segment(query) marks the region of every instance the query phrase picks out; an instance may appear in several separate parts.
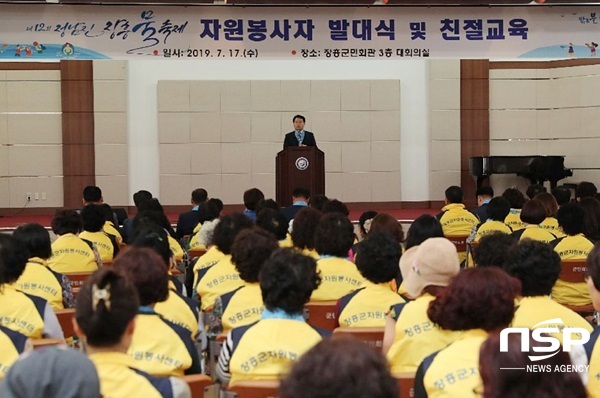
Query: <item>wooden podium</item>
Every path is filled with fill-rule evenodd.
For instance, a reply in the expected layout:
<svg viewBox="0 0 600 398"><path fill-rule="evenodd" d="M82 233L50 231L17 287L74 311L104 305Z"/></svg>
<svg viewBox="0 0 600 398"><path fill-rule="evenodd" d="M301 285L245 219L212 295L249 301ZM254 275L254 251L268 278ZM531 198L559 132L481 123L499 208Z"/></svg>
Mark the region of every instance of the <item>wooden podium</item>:
<svg viewBox="0 0 600 398"><path fill-rule="evenodd" d="M302 147L290 146L278 153L276 159L276 199L280 206L290 206L292 203L292 191L297 187L302 187L310 190L311 195L325 193L325 184L324 153L316 147Z"/></svg>

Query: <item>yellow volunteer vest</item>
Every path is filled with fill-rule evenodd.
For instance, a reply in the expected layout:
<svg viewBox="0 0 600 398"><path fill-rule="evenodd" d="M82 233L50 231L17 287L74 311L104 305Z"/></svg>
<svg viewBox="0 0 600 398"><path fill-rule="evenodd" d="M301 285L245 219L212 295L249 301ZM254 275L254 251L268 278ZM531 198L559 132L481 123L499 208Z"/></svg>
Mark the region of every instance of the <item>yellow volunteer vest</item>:
<svg viewBox="0 0 600 398"><path fill-rule="evenodd" d="M586 282L574 283L566 282L559 279L555 284L552 290L552 299L562 304L575 305L584 305L591 304L591 299ZM562 260L571 260L586 259L594 244L582 234L572 236L566 236L555 246L554 250L558 253Z"/></svg>
<svg viewBox="0 0 600 398"><path fill-rule="evenodd" d="M561 330L565 327L574 327L583 328L591 332L592 328L589 322L573 311L555 302L546 296L536 296L532 297L525 297L521 299L515 312L511 327L525 327L531 329L541 322L557 318L560 318L565 326L559 324L555 325L549 324L542 327L557 327ZM552 335L562 341L562 333Z"/></svg>
<svg viewBox="0 0 600 398"><path fill-rule="evenodd" d="M475 398L480 397L476 392L482 383L479 371L479 355L480 347L487 338L488 333L480 329L463 331L462 337L437 353L426 370L423 380L423 385L428 398L448 397Z"/></svg>
<svg viewBox="0 0 600 398"><path fill-rule="evenodd" d="M46 261L40 258L35 257L29 259L24 271L15 284L18 289L25 293L40 297L47 301L51 306L53 310L57 310L64 309L62 291L62 286L58 278L46 265Z"/></svg>
<svg viewBox="0 0 600 398"><path fill-rule="evenodd" d="M198 283L198 274L201 270L212 267L214 265L225 256L222 252L220 252L216 246L212 246L205 254L198 258L197 262L195 264L193 269L194 275L194 289Z"/></svg>
<svg viewBox="0 0 600 398"><path fill-rule="evenodd" d="M188 331L182 328L176 329L157 314L140 312L136 318L136 325L131 344L128 350L128 355L134 359L136 368L152 375L164 377L169 376L183 376L186 369L192 366L193 359L179 332L183 331L189 339Z"/></svg>
<svg viewBox="0 0 600 398"><path fill-rule="evenodd" d="M521 229L526 228L525 227L524 223L520 220L521 209L510 209L510 212L505 219L504 222L507 225L513 230L511 231L517 231Z"/></svg>
<svg viewBox="0 0 600 398"><path fill-rule="evenodd" d="M384 327L386 323L386 315L391 306L405 302L398 294L391 290L389 283L375 284L365 279L361 288L341 298L339 320L339 325L343 327Z"/></svg>
<svg viewBox="0 0 600 398"><path fill-rule="evenodd" d="M287 234L285 239L278 241L279 247L283 248L287 248L294 247L293 244L293 242L290 234Z"/></svg>
<svg viewBox="0 0 600 398"><path fill-rule="evenodd" d="M443 232L445 236L458 235L469 235L474 227L479 224L479 220L476 215L467 210L463 204L455 203L453 204L448 204L441 209L443 213L439 219ZM466 259L466 252L459 252L458 255L460 263Z"/></svg>
<svg viewBox="0 0 600 398"><path fill-rule="evenodd" d="M250 324L260 320L264 307L261 291L259 283L247 283L239 289L221 296L223 307L222 324L224 333L234 328Z"/></svg>
<svg viewBox="0 0 600 398"><path fill-rule="evenodd" d="M590 340L585 346L589 367L588 375L589 375L587 387L588 394L588 398L600 398L600 344L596 344L598 340L598 336L600 333L600 328L596 328L594 332L590 337Z"/></svg>
<svg viewBox="0 0 600 398"><path fill-rule="evenodd" d="M3 379L12 365L18 358L20 354L25 350L27 339L24 335L7 328L0 326L0 380Z"/></svg>
<svg viewBox="0 0 600 398"><path fill-rule="evenodd" d="M167 300L155 304L154 310L164 318L172 323L188 329L193 340L198 335L198 323L197 312L194 312L193 303L188 301L173 289L170 289Z"/></svg>
<svg viewBox="0 0 600 398"><path fill-rule="evenodd" d="M483 237L490 234L497 232L508 234L513 233L509 226L504 223L499 221L489 220L480 225L476 232L475 241L477 242Z"/></svg>
<svg viewBox="0 0 600 398"><path fill-rule="evenodd" d="M428 304L436 298L430 294L425 294L412 301L394 307L390 315L396 319L395 339L387 354L387 359L390 364L392 373L411 372L416 372L419 365L426 357L442 349L460 337L461 332L443 330L434 324L427 316Z"/></svg>
<svg viewBox="0 0 600 398"><path fill-rule="evenodd" d="M520 237L520 240L525 239L530 239L543 242L544 243L548 243L557 238L553 234L546 229L544 229L537 225L527 225L524 229Z"/></svg>
<svg viewBox="0 0 600 398"><path fill-rule="evenodd" d="M313 249L311 250L306 248L301 251L302 253L303 254L316 260L318 260L320 257L318 253L317 253L315 249Z"/></svg>
<svg viewBox="0 0 600 398"><path fill-rule="evenodd" d="M455 204L448 204L442 208L443 215L439 218L442 227L444 235L469 235L473 227L479 224L479 220L474 214L467 210L463 204L453 203Z"/></svg>
<svg viewBox="0 0 600 398"><path fill-rule="evenodd" d="M44 321L43 317L46 301L34 296L29 296L19 290L13 285L5 284L0 287L0 325L4 326L31 338L43 338Z"/></svg>
<svg viewBox="0 0 600 398"><path fill-rule="evenodd" d="M76 272L83 272L94 271L98 268L92 248L80 238L73 234L66 234L57 238L52 244L52 256L48 261L48 265L53 271L61 273Z"/></svg>
<svg viewBox="0 0 600 398"><path fill-rule="evenodd" d="M322 279L321 283L317 289L312 292L311 301L322 301L337 300L343 296L361 287L364 278L353 263L343 258L335 257L321 257L317 262L317 269Z"/></svg>
<svg viewBox="0 0 600 398"><path fill-rule="evenodd" d="M116 239L119 244L123 242L122 236L118 230L111 221L106 221L103 227L103 231L111 235L115 236Z"/></svg>
<svg viewBox="0 0 600 398"><path fill-rule="evenodd" d="M100 392L103 397L112 398L133 398L137 397L152 398L163 398L159 392L150 382L147 378L133 370L136 366L136 362L126 354L115 352L101 352L89 355L89 359L93 362L97 370L100 382Z"/></svg>
<svg viewBox="0 0 600 398"><path fill-rule="evenodd" d="M181 246L178 241L169 235L168 238L169 245L172 252L173 256L177 262L181 262L183 260L184 252L183 248Z"/></svg>
<svg viewBox="0 0 600 398"><path fill-rule="evenodd" d="M216 298L234 290L243 285L244 281L239 277L239 273L231 261L231 255L226 255L213 266L199 273L199 279L196 291L201 299L201 309L205 311L212 308Z"/></svg>
<svg viewBox="0 0 600 398"><path fill-rule="evenodd" d="M232 330L233 349L229 366L231 375L230 385L238 381L253 380L278 380L289 372L291 366L308 350L321 341L321 335L309 325L302 321L285 319L263 319L252 325Z"/></svg>
<svg viewBox="0 0 600 398"><path fill-rule="evenodd" d="M557 218L553 217L547 217L540 225L540 227L550 232L558 238L563 237L566 235L564 233L561 229L558 224Z"/></svg>
<svg viewBox="0 0 600 398"><path fill-rule="evenodd" d="M94 243L100 255L102 262L109 262L113 261L114 255L114 247L112 242L105 232L101 231L97 232L92 232L84 231L79 234L79 238L85 239Z"/></svg>

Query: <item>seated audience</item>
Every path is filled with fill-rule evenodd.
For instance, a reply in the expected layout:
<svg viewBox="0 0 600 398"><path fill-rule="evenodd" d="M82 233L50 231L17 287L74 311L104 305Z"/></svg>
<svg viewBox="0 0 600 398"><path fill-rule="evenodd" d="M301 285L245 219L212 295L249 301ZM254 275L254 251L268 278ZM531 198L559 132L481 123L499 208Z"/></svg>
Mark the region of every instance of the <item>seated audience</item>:
<svg viewBox="0 0 600 398"><path fill-rule="evenodd" d="M243 281L240 279L239 274L232 262L231 257L231 250L234 240L238 233L244 229L252 228L253 224L252 220L240 213L235 213L231 215L223 217L217 225L214 232L213 238L216 248L224 255L213 265L199 269L197 278L196 291L200 299L201 305L201 310L206 311L212 309L216 298L234 290L243 285ZM198 262L203 262L203 256Z"/></svg>
<svg viewBox="0 0 600 398"><path fill-rule="evenodd" d="M198 204L198 209L195 211L198 222L194 230L194 233L189 242L189 249L195 249L206 250L207 248L206 243L201 241L202 232L202 227L208 222L215 220L218 220L220 210L214 202L207 201L209 202Z"/></svg>
<svg viewBox="0 0 600 398"><path fill-rule="evenodd" d="M33 343L28 337L21 333L12 330L6 327L0 325L0 381L4 378L14 362L18 359L21 354L29 352L33 350ZM2 391L1 386L0 391Z"/></svg>
<svg viewBox="0 0 600 398"><path fill-rule="evenodd" d="M594 243L600 242L600 201L594 198L588 197L579 201L580 206L584 209L585 215L583 226L583 230L584 234L588 239Z"/></svg>
<svg viewBox="0 0 600 398"><path fill-rule="evenodd" d="M142 203L141 205L134 224L134 237L139 226L145 223L153 223L160 226L167 232L169 245L175 259L178 263L183 261L184 253L183 248L177 239L175 234L161 204L155 197Z"/></svg>
<svg viewBox="0 0 600 398"><path fill-rule="evenodd" d="M584 385L577 373L568 371L560 372L535 372L526 371L527 367L533 365L554 369L571 365L569 354L561 350L554 355L547 356L534 361L530 359L531 352L524 352L521 347L522 339L520 335L512 333L507 336L507 351L501 351L501 342L500 333L491 333L486 341L482 344L479 356L479 370L483 384L483 398L560 398L564 397L579 398L586 398L587 396ZM537 349L547 348L546 344L540 343L529 335L528 342L530 349Z"/></svg>
<svg viewBox="0 0 600 398"><path fill-rule="evenodd" d="M397 382L391 375L384 357L379 353L366 345L349 338L336 338L323 340L306 353L302 357L293 367L289 375L282 381L279 393L281 398L336 398L340 397L349 398L395 398L399 396ZM360 382L364 380L373 382Z"/></svg>
<svg viewBox="0 0 600 398"><path fill-rule="evenodd" d="M359 225L359 242L365 239L368 233L371 226L372 220L378 213L375 211L367 211L363 212L359 218L358 227Z"/></svg>
<svg viewBox="0 0 600 398"><path fill-rule="evenodd" d="M260 228L242 230L236 237L232 246L232 262L244 282L243 286L217 298L211 314L215 322L211 325L211 335L216 335L222 332L228 333L231 329L253 323L260 319L264 307L259 282L259 273L264 263L279 246L273 235Z"/></svg>
<svg viewBox="0 0 600 398"><path fill-rule="evenodd" d="M174 377L166 378L155 377L137 368L138 363L127 353L137 329L143 326L136 323L135 318L138 313L139 303L135 287L132 283L117 271L109 269L98 270L85 282L78 296L76 314L76 333L84 342L87 354L96 367L100 380L100 389L103 396L114 398L153 397L171 397L190 398L191 394L188 385L182 380ZM156 335L157 340L162 337Z"/></svg>
<svg viewBox="0 0 600 398"><path fill-rule="evenodd" d="M70 281L66 276L53 271L48 267L47 262L48 258L52 255L52 249L49 235L45 228L39 224L32 223L20 226L14 232L12 236L23 244L26 248L29 254L29 258L24 271L16 282L18 289L25 293L40 297L48 301L52 308L55 310L74 307L74 296Z"/></svg>
<svg viewBox="0 0 600 398"><path fill-rule="evenodd" d="M342 297L338 302L335 313L338 325L344 327L384 327L386 322L386 314L390 307L405 302L399 295L390 289L390 282L395 279L399 271L398 266L401 255L401 247L393 237L381 232L372 232L366 239L362 241L355 259L355 264L365 280L359 289Z"/></svg>
<svg viewBox="0 0 600 398"><path fill-rule="evenodd" d="M255 223L257 217L256 208L259 202L265 198L263 193L260 189L256 188L252 188L245 191L243 197L245 209L242 213L249 218Z"/></svg>
<svg viewBox="0 0 600 398"><path fill-rule="evenodd" d="M48 347L23 356L15 362L5 378L0 384L0 397L5 398L36 398L40 397L47 398L101 398L99 378L94 364L82 353L71 349L52 347Z"/></svg>
<svg viewBox="0 0 600 398"><path fill-rule="evenodd" d="M482 267L493 266L505 269L513 264L518 245L518 241L511 235L500 232L495 232L482 237L474 251L473 257L476 265Z"/></svg>
<svg viewBox="0 0 600 398"><path fill-rule="evenodd" d="M482 186L476 190L476 199L478 207L470 211L476 215L481 223L486 222L489 217L488 210L488 205L494 196L494 189L490 186Z"/></svg>
<svg viewBox="0 0 600 398"><path fill-rule="evenodd" d="M129 238L133 237L134 231L133 224L136 216L127 218L123 222L123 237L125 242L127 243L129 242ZM145 201L152 199L152 194L148 191L144 190L140 190L133 195L133 199L135 207L139 212L140 205Z"/></svg>
<svg viewBox="0 0 600 398"><path fill-rule="evenodd" d="M567 187L563 185L561 185L554 188L553 188L551 192L560 208L561 207L570 203L571 199L571 190Z"/></svg>
<svg viewBox="0 0 600 398"><path fill-rule="evenodd" d="M336 212L329 214L325 214L320 220L315 233L315 247L320 256L317 262L317 268L323 282L313 293L310 301L320 301L337 300L343 296L360 287L364 279L360 274L355 265L347 259L348 252L352 246L354 239L354 229L352 224L345 215Z"/></svg>
<svg viewBox="0 0 600 398"><path fill-rule="evenodd" d="M116 237L103 231L103 227L106 221L104 211L100 205L90 204L81 209L81 215L83 230L79 235L80 238L93 242L98 251L102 262L111 262L118 255L119 249L119 245Z"/></svg>
<svg viewBox="0 0 600 398"><path fill-rule="evenodd" d="M294 362L322 339L322 333L305 322L303 315L304 306L321 280L316 269L315 260L287 249L279 249L263 266L259 276L259 280L265 309L258 322L234 329L228 334L220 354L216 371L218 379L225 384L234 384L238 381L255 380L278 380L288 372ZM258 362L255 358L262 358Z"/></svg>
<svg viewBox="0 0 600 398"><path fill-rule="evenodd" d="M429 317L427 311L430 304L438 295L442 293L453 277L457 275L460 268L454 245L445 238L435 237L424 241L421 245L410 248L401 256L400 267L407 293L413 300L393 306L386 321L383 347L394 374L404 372L415 372L418 366L425 357L445 347L459 337L460 333L441 329L435 326Z"/></svg>
<svg viewBox="0 0 600 398"><path fill-rule="evenodd" d="M598 192L597 188L594 183L585 181L578 184L575 190L575 197L577 202L580 202L583 198L588 197L595 197Z"/></svg>
<svg viewBox="0 0 600 398"><path fill-rule="evenodd" d="M506 218L510 211L510 203L502 197L497 197L490 200L487 207L487 219L477 226L474 242L479 242L481 238L489 234L496 232L507 234L511 234L513 231L504 221Z"/></svg>
<svg viewBox="0 0 600 398"><path fill-rule="evenodd" d="M54 338L64 341L63 332L56 316L48 302L42 298L24 293L19 290L16 283L25 269L29 256L26 248L20 241L9 235L0 234L0 325L34 339L45 338Z"/></svg>
<svg viewBox="0 0 600 398"><path fill-rule="evenodd" d="M559 209L557 216L559 226L567 236L555 240L550 243L560 257L561 261L568 260L585 260L592 249L594 245L591 241L584 236L583 231L585 212L577 203L573 203L564 206ZM562 304L572 306L582 306L591 304L591 299L585 282L576 283L564 281L559 278L552 289L552 299Z"/></svg>
<svg viewBox="0 0 600 398"><path fill-rule="evenodd" d="M429 238L438 237L444 237L442 228L437 218L428 214L423 214L414 220L407 233L405 244L405 249L407 250L422 243Z"/></svg>
<svg viewBox="0 0 600 398"><path fill-rule="evenodd" d="M52 230L58 237L52 244L52 255L48 260L48 265L53 271L62 273L75 272L86 272L96 270L101 262L100 255L92 242L83 239L77 236L81 232L82 224L81 217L75 211L69 210L58 210L51 223Z"/></svg>
<svg viewBox="0 0 600 398"><path fill-rule="evenodd" d="M329 200L325 195L321 194L315 194L311 195L309 206L319 211L323 212L323 208L324 206Z"/></svg>
<svg viewBox="0 0 600 398"><path fill-rule="evenodd" d="M291 239L294 247L300 250L302 253L315 259L319 259L319 256L315 249L315 233L319 222L322 216L321 212L311 207L306 207L299 211L294 218L294 223L291 235Z"/></svg>
<svg viewBox="0 0 600 398"><path fill-rule="evenodd" d="M543 204L546 211L546 217L540 225L542 228L546 229L557 237L559 238L564 236L563 231L559 227L558 222L556 216L559 206L556 200L553 195L549 193L544 192L536 195L533 199L539 200Z"/></svg>
<svg viewBox="0 0 600 398"><path fill-rule="evenodd" d="M166 300L161 302L157 302L154 307L155 312L162 316L167 320L188 330L194 342L199 336L199 332L203 332L203 325L200 319L198 311L198 304L196 300L186 297L182 283L175 277L169 274L169 291ZM169 246L166 232L158 226L150 224L139 230L130 247L151 249L161 257L163 264L169 272L171 268L176 264Z"/></svg>
<svg viewBox="0 0 600 398"><path fill-rule="evenodd" d="M596 398L600 397L600 344L598 344L600 333L600 327L596 327L585 346L586 357L588 361L589 367L588 373L589 379L587 387L590 398ZM588 256L587 260L586 281L595 311L600 311L600 245L596 245L592 250Z"/></svg>
<svg viewBox="0 0 600 398"><path fill-rule="evenodd" d="M461 337L446 347L424 359L417 371L414 388L415 398L432 397L476 397L476 390L482 383L479 371L479 349L491 332L508 326L513 316L516 296L519 289L518 282L496 267L477 268L465 269L455 277L446 290L431 303L427 311L428 315L433 322L443 329L463 332ZM447 374L453 375L449 381Z"/></svg>
<svg viewBox="0 0 600 398"><path fill-rule="evenodd" d="M196 288L198 281L198 276L201 270L212 266L225 256L217 247L214 243L214 232L220 220L218 218L211 221L206 221L198 233L198 239L197 241L199 246L206 248L206 252L192 262L193 275L192 292L193 297L197 296Z"/></svg>
<svg viewBox="0 0 600 398"><path fill-rule="evenodd" d="M525 202L525 197L518 189L514 188L507 188L502 195L510 204L510 211L504 221L513 231L517 231L524 228L525 226L521 220L520 216L521 210Z"/></svg>
<svg viewBox="0 0 600 398"><path fill-rule="evenodd" d="M103 226L102 230L108 234L114 236L119 244L122 244L123 242L122 234L120 230L114 222L112 215L114 214L112 208L109 204L103 203L101 206L105 216L105 223Z"/></svg>
<svg viewBox="0 0 600 398"><path fill-rule="evenodd" d="M266 231L274 235L278 241L280 247L290 247L293 245L290 238L289 241L287 232L288 228L288 221L284 214L279 210L277 210L266 208L259 212L256 219L256 224Z"/></svg>
<svg viewBox="0 0 600 398"><path fill-rule="evenodd" d="M445 205L440 213L436 216L440 223L445 236L469 236L472 230L479 222L477 216L467 210L462 202L463 200L463 192L461 188L457 186L451 186L445 190ZM466 251L458 252L460 262L462 263L466 258Z"/></svg>
<svg viewBox="0 0 600 398"><path fill-rule="evenodd" d="M334 213L340 213L348 217L350 213L346 205L342 202L336 199L331 199L324 203L322 209L323 214Z"/></svg>
<svg viewBox="0 0 600 398"><path fill-rule="evenodd" d="M557 238L556 236L547 230L541 227L540 224L546 219L546 210L542 202L533 199L526 202L523 206L520 217L526 228L514 232L512 234L515 238L520 240L525 239L529 239L539 241L544 243L548 243Z"/></svg>
<svg viewBox="0 0 600 398"><path fill-rule="evenodd" d="M114 268L125 275L133 284L136 288L140 305L136 319L136 325L128 351L129 355L134 359L136 368L155 376L181 376L188 374L201 373L201 366L197 350L191 337L190 331L165 319L154 310L155 304L166 300L169 294L169 278L163 259L151 249L143 248L127 248L115 261Z"/></svg>
<svg viewBox="0 0 600 398"><path fill-rule="evenodd" d="M526 193L527 197L531 200L532 199L538 194L543 192L547 192L547 189L542 185L538 184L534 184L527 187Z"/></svg>
<svg viewBox="0 0 600 398"><path fill-rule="evenodd" d="M202 188L197 188L192 191L190 201L192 206L192 210L186 212L179 215L177 223L176 232L180 239L187 235L191 235L199 222L198 217L198 213L197 211L200 204L205 203L208 199L208 194L206 190Z"/></svg>
<svg viewBox="0 0 600 398"><path fill-rule="evenodd" d="M540 327L557 327L561 330L565 327L574 327L583 328L591 332L592 328L586 320L576 313L553 300L549 297L561 271L560 257L549 245L534 241L524 241L519 243L515 261L506 269L509 274L519 279L522 287L521 294L511 327L518 327L535 328L539 323L553 319L560 318L562 324L546 324ZM562 340L562 332L553 336Z"/></svg>
<svg viewBox="0 0 600 398"><path fill-rule="evenodd" d="M288 221L293 220L296 214L302 209L307 206L310 199L310 190L300 187L296 187L292 192L292 205L283 209L283 213Z"/></svg>

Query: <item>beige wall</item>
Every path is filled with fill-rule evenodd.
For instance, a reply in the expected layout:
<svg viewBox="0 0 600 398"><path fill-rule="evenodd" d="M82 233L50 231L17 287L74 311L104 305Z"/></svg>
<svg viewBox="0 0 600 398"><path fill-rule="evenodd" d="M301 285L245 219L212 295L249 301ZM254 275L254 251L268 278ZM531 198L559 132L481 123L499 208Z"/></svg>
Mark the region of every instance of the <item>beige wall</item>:
<svg viewBox="0 0 600 398"><path fill-rule="evenodd" d="M430 200L444 200L444 190L451 185L460 185L460 60L430 60L430 157L429 161L430 173Z"/></svg>
<svg viewBox="0 0 600 398"><path fill-rule="evenodd" d="M600 113L600 65L545 69L532 69L490 70L490 155L565 155L565 167L574 169L574 176L560 182L570 182L591 181L600 186L600 159L597 152L600 147L600 134L597 117ZM492 176L492 184L499 193L506 188L515 185L522 189L527 185L526 180L513 176Z"/></svg>
<svg viewBox="0 0 600 398"><path fill-rule="evenodd" d="M95 155L96 184L102 188L104 200L112 205L125 205L129 202L128 169L127 106L125 61L102 60L93 62L94 80L94 93Z"/></svg>
<svg viewBox="0 0 600 398"><path fill-rule="evenodd" d="M267 197L275 197L275 156L282 148L283 136L292 129L292 117L299 112L307 118L306 129L315 132L319 148L324 151L326 162L326 194L347 202L400 201L400 82L396 80L312 81L276 81L160 81L158 85L158 121L160 164L160 197L163 204L183 204L188 202L190 190L200 186L206 188L212 196L219 197L226 203L241 203L244 190L253 186L260 188Z"/></svg>
<svg viewBox="0 0 600 398"><path fill-rule="evenodd" d="M0 207L20 208L24 206L31 207L59 207L63 205L62 160L61 88L59 71L42 70L38 71L4 71L0 72ZM26 193L32 193L32 201L27 203Z"/></svg>

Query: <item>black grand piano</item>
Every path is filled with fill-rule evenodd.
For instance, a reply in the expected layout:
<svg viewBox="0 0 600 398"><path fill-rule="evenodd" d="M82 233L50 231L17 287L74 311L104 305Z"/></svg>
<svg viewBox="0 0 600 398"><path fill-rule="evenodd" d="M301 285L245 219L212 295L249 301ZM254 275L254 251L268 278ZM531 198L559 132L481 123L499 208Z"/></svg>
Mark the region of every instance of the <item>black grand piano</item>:
<svg viewBox="0 0 600 398"><path fill-rule="evenodd" d="M530 184L542 184L546 181L550 181L552 188L556 187L558 181L562 179L573 175L573 170L564 168L564 156L489 156L485 157L470 157L469 162L469 166L470 174L477 179L477 188L481 187L484 180L493 174L516 174L529 180Z"/></svg>

